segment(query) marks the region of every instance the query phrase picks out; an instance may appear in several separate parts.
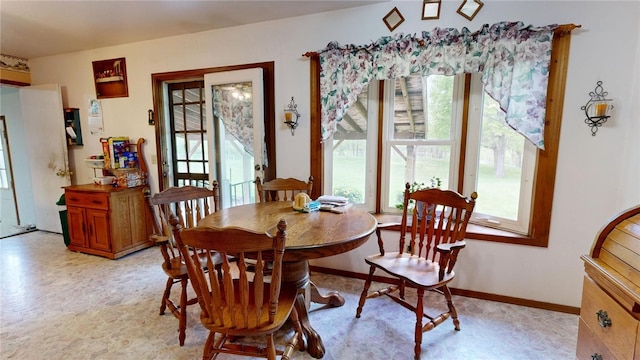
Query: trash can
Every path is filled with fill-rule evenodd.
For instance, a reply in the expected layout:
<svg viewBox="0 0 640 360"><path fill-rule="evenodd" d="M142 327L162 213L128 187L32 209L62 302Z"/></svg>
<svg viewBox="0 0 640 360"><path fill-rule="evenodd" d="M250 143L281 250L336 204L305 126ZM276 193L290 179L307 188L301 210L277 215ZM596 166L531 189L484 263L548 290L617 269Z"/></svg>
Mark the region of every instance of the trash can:
<svg viewBox="0 0 640 360"><path fill-rule="evenodd" d="M58 206L60 219L63 235L65 245L68 247L70 243L70 239L68 225L67 211L66 204L65 196L63 193L56 203Z"/></svg>

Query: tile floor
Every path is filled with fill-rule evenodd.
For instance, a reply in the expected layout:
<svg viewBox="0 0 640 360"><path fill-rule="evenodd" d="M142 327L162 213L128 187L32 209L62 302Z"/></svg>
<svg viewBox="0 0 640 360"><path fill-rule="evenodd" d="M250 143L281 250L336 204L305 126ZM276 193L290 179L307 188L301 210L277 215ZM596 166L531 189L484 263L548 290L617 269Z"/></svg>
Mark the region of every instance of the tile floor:
<svg viewBox="0 0 640 360"><path fill-rule="evenodd" d="M0 359L200 359L207 331L199 324L197 306L191 307L185 346L178 346L177 321L171 314L158 315L159 300L166 279L160 267L160 252L153 247L115 261L68 251L65 246L61 235L37 231L0 240ZM450 321L423 335L422 354L423 359L462 359L513 360L540 359L554 360L575 359L578 317L574 315L462 297L454 296L461 322L461 331L455 332ZM326 348L325 360L362 359L413 359L413 314L385 297L368 301L359 320L354 316L363 281L313 272L312 279L322 291L337 290L347 299L345 305L338 308L321 308L312 304L311 322L322 337ZM295 352L295 359L312 359L307 353ZM242 357L221 355L218 359L234 359ZM440 306L441 297L432 294Z"/></svg>

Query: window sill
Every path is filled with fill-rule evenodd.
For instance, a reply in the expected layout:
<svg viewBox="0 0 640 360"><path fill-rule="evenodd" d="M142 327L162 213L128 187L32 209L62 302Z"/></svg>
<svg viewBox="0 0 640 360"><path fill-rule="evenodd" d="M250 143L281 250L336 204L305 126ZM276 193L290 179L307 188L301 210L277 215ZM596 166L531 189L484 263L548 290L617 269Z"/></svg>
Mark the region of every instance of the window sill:
<svg viewBox="0 0 640 360"><path fill-rule="evenodd" d="M467 227L466 238L471 239L522 245L543 247L547 247L547 243L546 239L537 239L533 237L521 234L470 223ZM396 223L399 225L385 228L385 230L392 231L400 231L401 215L391 214L373 214L379 224Z"/></svg>

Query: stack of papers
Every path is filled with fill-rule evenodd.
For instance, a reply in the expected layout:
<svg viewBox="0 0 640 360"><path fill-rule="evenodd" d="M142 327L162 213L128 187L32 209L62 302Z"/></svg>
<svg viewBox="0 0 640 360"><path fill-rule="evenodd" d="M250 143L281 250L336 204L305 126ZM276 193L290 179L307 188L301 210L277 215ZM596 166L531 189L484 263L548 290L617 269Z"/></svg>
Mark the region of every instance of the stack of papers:
<svg viewBox="0 0 640 360"><path fill-rule="evenodd" d="M348 201L348 198L340 196L326 195L321 195L316 201L320 203L320 211L328 211L336 213L343 213L353 205Z"/></svg>
<svg viewBox="0 0 640 360"><path fill-rule="evenodd" d="M348 202L348 198L341 196L326 195L322 195L316 200L322 204L343 205L347 204Z"/></svg>

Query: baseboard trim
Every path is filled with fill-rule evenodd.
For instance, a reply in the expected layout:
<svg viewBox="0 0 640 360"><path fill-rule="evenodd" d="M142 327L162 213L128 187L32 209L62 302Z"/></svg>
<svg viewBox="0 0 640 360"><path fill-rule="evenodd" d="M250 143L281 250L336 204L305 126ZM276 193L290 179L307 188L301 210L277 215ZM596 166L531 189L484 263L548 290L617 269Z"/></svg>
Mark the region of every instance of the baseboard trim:
<svg viewBox="0 0 640 360"><path fill-rule="evenodd" d="M494 294L468 290L454 288L450 288L452 294L462 296L473 298L517 305L530 307L570 314L579 315L580 311L580 307L575 307L544 302L527 299L513 297ZM310 270L316 272L345 277L366 280L367 274L356 273L354 272L323 267L310 265ZM394 284L395 280L375 275L372 279L377 282L389 283Z"/></svg>

